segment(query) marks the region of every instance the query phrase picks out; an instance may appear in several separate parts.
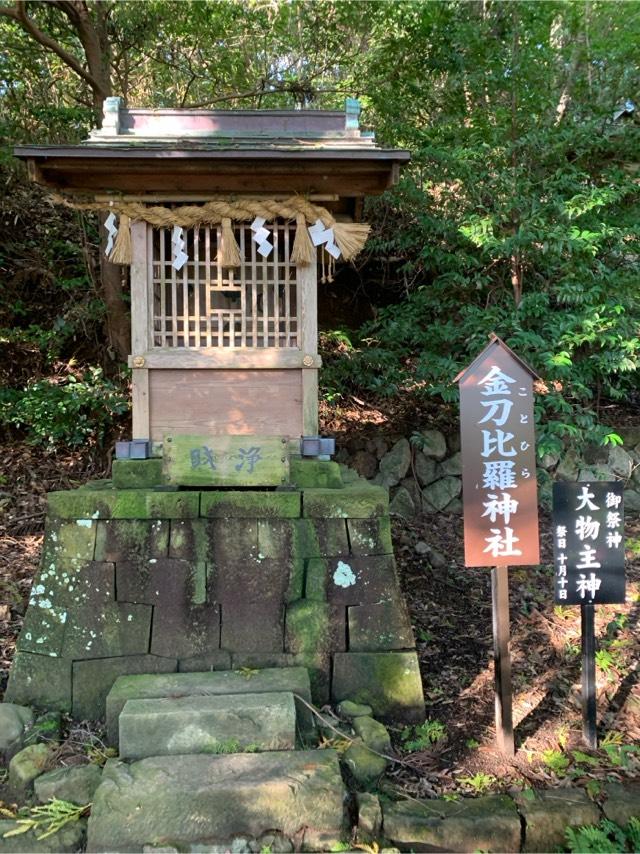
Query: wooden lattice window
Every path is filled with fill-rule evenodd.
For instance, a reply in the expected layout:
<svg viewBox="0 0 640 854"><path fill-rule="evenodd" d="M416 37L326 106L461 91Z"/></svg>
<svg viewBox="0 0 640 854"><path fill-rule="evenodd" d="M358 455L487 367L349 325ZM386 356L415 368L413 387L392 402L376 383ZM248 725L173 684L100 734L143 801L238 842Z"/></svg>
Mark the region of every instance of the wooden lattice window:
<svg viewBox="0 0 640 854"><path fill-rule="evenodd" d="M185 250L189 259L179 272L173 268L171 244L172 230L168 228L154 228L152 239L152 278L153 346L157 348L198 348L211 347L234 348L298 348L299 306L295 265L289 261L295 235L295 224L279 222L266 224L272 234L273 252L265 259L258 253L249 225L242 224L234 229L243 262L239 268L233 269L219 266L217 259L222 227L204 226L184 230Z"/></svg>

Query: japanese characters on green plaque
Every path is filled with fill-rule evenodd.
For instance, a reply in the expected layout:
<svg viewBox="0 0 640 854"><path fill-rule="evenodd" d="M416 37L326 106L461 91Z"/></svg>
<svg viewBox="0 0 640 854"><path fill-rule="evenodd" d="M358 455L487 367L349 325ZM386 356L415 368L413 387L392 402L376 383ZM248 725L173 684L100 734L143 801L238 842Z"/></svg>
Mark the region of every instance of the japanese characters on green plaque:
<svg viewBox="0 0 640 854"><path fill-rule="evenodd" d="M169 484L189 486L277 486L287 483L289 479L288 441L286 437L244 436L222 436L165 436L163 442L163 472Z"/></svg>

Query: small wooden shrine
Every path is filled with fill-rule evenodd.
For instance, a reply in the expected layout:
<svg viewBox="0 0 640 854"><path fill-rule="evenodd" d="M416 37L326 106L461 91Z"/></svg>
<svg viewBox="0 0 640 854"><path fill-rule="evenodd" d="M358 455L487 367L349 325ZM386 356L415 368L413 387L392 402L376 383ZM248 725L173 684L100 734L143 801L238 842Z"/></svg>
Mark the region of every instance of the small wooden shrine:
<svg viewBox="0 0 640 854"><path fill-rule="evenodd" d="M369 228L360 221L363 197L392 186L409 152L377 148L372 135L360 131L358 101L348 101L346 112L151 110L126 109L113 97L107 100L103 124L83 145L18 147L33 179L53 191L58 201L81 209L105 211L109 260L131 265L133 436L118 449L112 480L50 495L42 563L33 588L7 691L7 700L70 711L78 718L104 718L106 697L118 677L129 674L297 667L309 672L314 701L353 699L369 703L380 717L419 721L425 710L413 635L397 578L390 534L387 491L330 462L332 441L318 437L317 392L317 286L363 247Z"/></svg>
<svg viewBox="0 0 640 854"><path fill-rule="evenodd" d="M110 259L131 264L133 404L133 438L161 442L165 433L295 435L317 435L317 280L331 275L334 263L352 258L364 244L369 228L359 222L363 196L380 193L394 183L409 152L377 148L372 135L359 131L359 102L347 101L347 111L226 111L125 109L117 97L106 101L103 125L83 145L20 147L15 152L27 162L31 176L78 207L108 210Z"/></svg>

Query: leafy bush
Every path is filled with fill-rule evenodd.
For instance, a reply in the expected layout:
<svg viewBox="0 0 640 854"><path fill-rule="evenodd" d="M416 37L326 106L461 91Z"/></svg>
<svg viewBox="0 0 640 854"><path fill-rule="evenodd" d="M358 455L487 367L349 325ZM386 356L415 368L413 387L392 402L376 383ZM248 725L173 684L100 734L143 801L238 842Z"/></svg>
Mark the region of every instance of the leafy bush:
<svg viewBox="0 0 640 854"><path fill-rule="evenodd" d="M128 394L123 386L103 377L102 368L92 367L78 377L71 373L63 379L41 379L27 386L24 390L8 389L0 390L0 423L23 430L31 443L53 447L59 445L77 446L91 439L101 442L116 418L127 412L129 407Z"/></svg>
<svg viewBox="0 0 640 854"><path fill-rule="evenodd" d="M567 828L565 832L568 850L572 852L578 852L586 854L590 852L635 852L640 850L640 819L633 817L624 829L610 820L604 819L596 826L584 826L577 828Z"/></svg>
<svg viewBox="0 0 640 854"><path fill-rule="evenodd" d="M426 750L435 744L445 739L447 735L445 725L437 720L427 719L426 721L413 727L408 727L404 728L401 734L404 749L411 752L416 751Z"/></svg>

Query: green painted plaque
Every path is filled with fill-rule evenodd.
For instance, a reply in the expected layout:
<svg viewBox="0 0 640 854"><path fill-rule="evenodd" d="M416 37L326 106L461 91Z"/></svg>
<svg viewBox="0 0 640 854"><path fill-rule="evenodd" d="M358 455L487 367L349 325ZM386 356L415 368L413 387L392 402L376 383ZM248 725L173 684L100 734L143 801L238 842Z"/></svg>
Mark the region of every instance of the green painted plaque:
<svg viewBox="0 0 640 854"><path fill-rule="evenodd" d="M278 486L289 482L288 438L268 436L187 436L165 435L163 441L163 473L167 483L180 486Z"/></svg>

